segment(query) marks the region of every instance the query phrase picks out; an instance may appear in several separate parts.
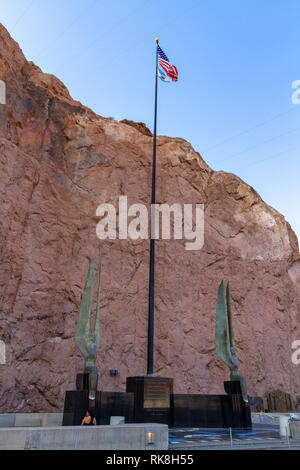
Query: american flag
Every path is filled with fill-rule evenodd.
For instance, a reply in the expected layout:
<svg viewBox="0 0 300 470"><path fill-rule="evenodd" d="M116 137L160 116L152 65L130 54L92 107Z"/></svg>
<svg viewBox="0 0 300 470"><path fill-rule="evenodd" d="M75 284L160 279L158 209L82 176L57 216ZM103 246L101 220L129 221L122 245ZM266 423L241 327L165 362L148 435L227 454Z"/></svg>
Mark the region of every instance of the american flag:
<svg viewBox="0 0 300 470"><path fill-rule="evenodd" d="M175 65L171 65L169 60L165 53L162 50L158 44L158 52L159 70L159 74L160 78L164 81L178 81L178 71Z"/></svg>

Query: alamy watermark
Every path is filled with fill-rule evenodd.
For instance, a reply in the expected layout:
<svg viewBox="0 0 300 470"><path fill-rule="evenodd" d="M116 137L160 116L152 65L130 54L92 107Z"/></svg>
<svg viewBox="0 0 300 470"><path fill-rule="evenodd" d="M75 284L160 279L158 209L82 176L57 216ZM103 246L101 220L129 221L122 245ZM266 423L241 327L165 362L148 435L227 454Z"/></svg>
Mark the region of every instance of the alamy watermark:
<svg viewBox="0 0 300 470"><path fill-rule="evenodd" d="M0 104L4 104L5 106L6 102L6 85L4 81L0 80Z"/></svg>
<svg viewBox="0 0 300 470"><path fill-rule="evenodd" d="M295 340L292 344L292 349L295 350L292 355L291 357L292 363L296 365L300 364L300 340Z"/></svg>
<svg viewBox="0 0 300 470"><path fill-rule="evenodd" d="M292 94L291 99L292 99L292 103L297 105L298 104L300 103L300 80L294 80L291 85L292 89L296 89L295 90Z"/></svg>
<svg viewBox="0 0 300 470"><path fill-rule="evenodd" d="M1 339L0 342L0 365L5 365L6 363L6 348L5 344Z"/></svg>
<svg viewBox="0 0 300 470"><path fill-rule="evenodd" d="M185 250L201 250L204 244L204 204L183 204L175 203L171 206L167 204L157 204L151 205L151 226L149 235L149 216L147 207L143 204L133 204L128 207L128 200L127 196L120 196L118 202L118 212L113 204L105 203L99 205L96 211L96 216L101 218L96 228L97 237L102 240L109 239L113 240L117 239L124 240L129 238L133 240L148 239L150 234L152 239L160 239L160 233L163 240L170 240L172 234L174 240L188 240L185 244Z"/></svg>

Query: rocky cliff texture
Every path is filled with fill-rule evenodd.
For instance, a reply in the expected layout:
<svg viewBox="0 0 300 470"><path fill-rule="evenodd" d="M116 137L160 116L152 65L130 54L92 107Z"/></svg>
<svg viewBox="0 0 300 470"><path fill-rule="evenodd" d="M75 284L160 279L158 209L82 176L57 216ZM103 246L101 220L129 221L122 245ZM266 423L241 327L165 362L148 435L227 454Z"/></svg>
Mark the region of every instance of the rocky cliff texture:
<svg viewBox="0 0 300 470"><path fill-rule="evenodd" d="M149 241L113 240L100 241L96 235L96 208L103 202L116 202L119 195L127 195L130 203L150 203L152 138L146 126L126 121L121 123L99 116L71 98L65 86L55 77L42 73L39 68L25 59L20 48L0 25L0 77L7 85L7 105L0 105L0 180L1 202L0 338L6 343L6 365L0 365L0 412L62 411L65 391L74 388L76 372L82 371L83 361L73 339L80 302L90 259L95 252L103 254L101 321L101 342L98 363L101 390L124 390L126 376L145 375L146 369L147 309ZM205 207L205 244L201 251L185 251L184 241L157 241L155 351L155 371L157 375L175 377L175 392L208 393L223 393L223 380L228 379L228 371L214 353L215 310L218 285L223 278L231 282L233 317L240 372L247 376L249 395L260 395L277 388L300 395L300 367L291 363L292 342L300 338L300 265L297 239L284 217L263 202L258 194L235 175L213 171L185 140L173 138L158 137L157 203L203 203ZM118 369L121 375L111 378L108 369Z"/></svg>

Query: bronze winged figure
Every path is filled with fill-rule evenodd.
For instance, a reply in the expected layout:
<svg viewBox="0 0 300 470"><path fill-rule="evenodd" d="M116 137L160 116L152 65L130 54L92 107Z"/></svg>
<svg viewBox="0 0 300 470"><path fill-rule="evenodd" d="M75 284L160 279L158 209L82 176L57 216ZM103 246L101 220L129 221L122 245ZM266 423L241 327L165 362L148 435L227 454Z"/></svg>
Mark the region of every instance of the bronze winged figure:
<svg viewBox="0 0 300 470"><path fill-rule="evenodd" d="M98 372L95 363L97 353L100 341L100 299L101 279L102 259L100 259L99 274L97 303L94 329L91 332L91 317L92 313L93 291L95 267L95 258L94 256L89 266L88 273L84 290L81 301L80 309L75 336L75 342L84 357L85 362L84 373L89 374L89 398L94 400L97 386Z"/></svg>

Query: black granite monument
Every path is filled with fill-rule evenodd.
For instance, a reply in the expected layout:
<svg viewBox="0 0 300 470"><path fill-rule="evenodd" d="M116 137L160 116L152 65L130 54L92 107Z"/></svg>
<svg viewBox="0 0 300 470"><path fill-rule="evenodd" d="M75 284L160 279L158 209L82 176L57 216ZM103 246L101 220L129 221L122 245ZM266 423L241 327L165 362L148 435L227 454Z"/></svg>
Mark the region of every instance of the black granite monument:
<svg viewBox="0 0 300 470"><path fill-rule="evenodd" d="M127 378L126 387L126 392L132 392L134 396L134 422L150 422L161 423L170 425L172 421L171 398L173 391L173 379L167 378L146 376L144 377L133 377Z"/></svg>
<svg viewBox="0 0 300 470"><path fill-rule="evenodd" d="M63 420L63 426L69 426L80 425L87 411L92 409L98 425L109 425L111 416L121 416L125 418L125 423L134 423L134 397L133 393L95 391L95 400L90 400L88 386L89 377L85 374L78 374L76 380L77 390L73 391L66 391Z"/></svg>

